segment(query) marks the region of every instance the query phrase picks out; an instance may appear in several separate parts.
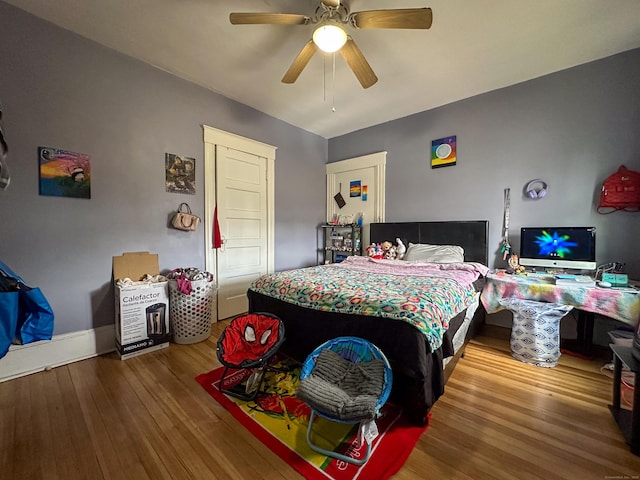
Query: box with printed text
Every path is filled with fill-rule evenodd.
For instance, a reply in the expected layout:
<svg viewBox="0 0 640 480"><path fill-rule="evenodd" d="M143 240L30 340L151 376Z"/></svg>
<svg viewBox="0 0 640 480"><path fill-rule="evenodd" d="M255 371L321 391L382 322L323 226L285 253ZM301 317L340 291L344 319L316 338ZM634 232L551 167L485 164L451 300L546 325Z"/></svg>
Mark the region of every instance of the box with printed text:
<svg viewBox="0 0 640 480"><path fill-rule="evenodd" d="M171 338L169 327L169 307L168 282L140 282L146 274L154 276L159 274L158 255L145 252L133 252L113 257L113 273L115 296L116 348L122 360L144 353L167 347ZM131 284L118 284L118 280L131 279Z"/></svg>

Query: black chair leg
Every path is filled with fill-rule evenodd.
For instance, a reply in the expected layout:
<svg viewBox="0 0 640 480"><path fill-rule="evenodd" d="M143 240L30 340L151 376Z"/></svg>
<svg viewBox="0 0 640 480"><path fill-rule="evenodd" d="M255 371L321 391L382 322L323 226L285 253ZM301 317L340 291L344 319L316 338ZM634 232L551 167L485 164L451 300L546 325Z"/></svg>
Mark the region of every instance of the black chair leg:
<svg viewBox="0 0 640 480"><path fill-rule="evenodd" d="M224 394L227 394L245 401L249 401L254 400L257 395L261 391L266 371L269 367L259 367L252 370L262 369L262 373L260 375L260 379L256 389L252 389L250 393L246 391L246 382L244 381L237 384L229 388L223 388L224 379L226 378L226 374L230 367L225 366L223 373L218 386L219 391Z"/></svg>

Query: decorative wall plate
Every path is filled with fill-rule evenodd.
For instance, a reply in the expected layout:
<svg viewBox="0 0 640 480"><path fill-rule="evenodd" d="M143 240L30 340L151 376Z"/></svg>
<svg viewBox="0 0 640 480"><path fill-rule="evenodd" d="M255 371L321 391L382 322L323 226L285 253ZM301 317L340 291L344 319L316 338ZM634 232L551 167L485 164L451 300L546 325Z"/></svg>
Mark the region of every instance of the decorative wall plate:
<svg viewBox="0 0 640 480"><path fill-rule="evenodd" d="M442 143L444 144L439 145L436 150L436 156L441 159L445 159L451 154L452 150L451 146L446 143Z"/></svg>

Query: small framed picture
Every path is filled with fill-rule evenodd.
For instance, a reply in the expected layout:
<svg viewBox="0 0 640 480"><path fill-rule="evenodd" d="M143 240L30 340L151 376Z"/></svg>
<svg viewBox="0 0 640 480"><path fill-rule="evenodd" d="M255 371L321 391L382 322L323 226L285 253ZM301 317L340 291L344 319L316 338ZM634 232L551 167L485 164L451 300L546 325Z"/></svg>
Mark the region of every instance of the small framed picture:
<svg viewBox="0 0 640 480"><path fill-rule="evenodd" d="M88 155L50 147L38 147L39 169L39 194L49 196L59 196L91 199L91 172L90 159Z"/></svg>
<svg viewBox="0 0 640 480"><path fill-rule="evenodd" d="M438 168L456 165L457 158L456 147L456 136L451 136L432 141L431 156L431 168Z"/></svg>
<svg viewBox="0 0 640 480"><path fill-rule="evenodd" d="M165 153L165 186L167 192L196 195L195 178L195 159L170 153Z"/></svg>

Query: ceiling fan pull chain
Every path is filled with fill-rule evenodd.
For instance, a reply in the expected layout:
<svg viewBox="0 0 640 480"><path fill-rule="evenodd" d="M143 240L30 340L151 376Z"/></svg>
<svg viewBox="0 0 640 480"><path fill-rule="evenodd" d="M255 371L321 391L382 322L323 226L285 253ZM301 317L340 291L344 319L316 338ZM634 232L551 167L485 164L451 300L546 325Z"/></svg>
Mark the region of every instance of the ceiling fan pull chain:
<svg viewBox="0 0 640 480"><path fill-rule="evenodd" d="M336 65L335 58L336 58L336 54L337 53L333 52L332 57L333 57L332 80L332 112L335 112L335 86L336 68L335 70Z"/></svg>
<svg viewBox="0 0 640 480"><path fill-rule="evenodd" d="M326 57L327 56L323 55L323 102L327 103L325 102L327 101L326 94L326 73L327 75L326 68Z"/></svg>

